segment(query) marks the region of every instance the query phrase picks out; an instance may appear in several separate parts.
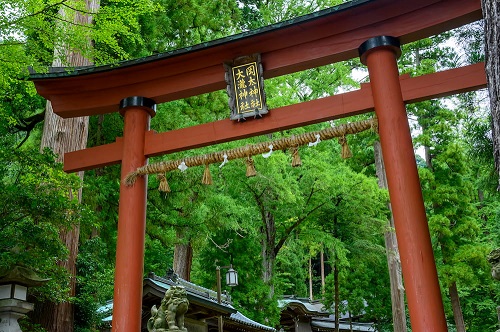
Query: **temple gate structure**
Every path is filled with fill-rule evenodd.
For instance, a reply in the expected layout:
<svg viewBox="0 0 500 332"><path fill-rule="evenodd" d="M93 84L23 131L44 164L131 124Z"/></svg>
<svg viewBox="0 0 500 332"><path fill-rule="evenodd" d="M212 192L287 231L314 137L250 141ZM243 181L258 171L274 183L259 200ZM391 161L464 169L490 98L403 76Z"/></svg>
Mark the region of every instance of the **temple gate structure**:
<svg viewBox="0 0 500 332"><path fill-rule="evenodd" d="M146 164L149 157L206 146L374 111L378 117L380 139L385 163L412 329L424 332L447 330L444 312L406 111L405 104L484 88L486 84L484 64L481 63L412 78L399 75L397 63L401 45L455 28L482 18L480 0L356 0L341 5L271 26L179 50L121 63L117 66L81 67L69 72L60 68L53 68L46 74L31 74L38 93L52 102L53 112L64 118L119 112L124 116L123 138L117 138L116 142L64 154L64 169L69 173L120 163L122 180L129 173ZM361 89L315 100L273 109L261 119L238 122L227 119L163 133L149 131L149 121L155 114L155 104L193 96L226 88L223 63L250 54L260 54L265 79L354 58L359 56L369 71L370 83L363 84ZM112 332L140 331L144 251L147 177L140 177L133 186L120 185L118 232Z"/></svg>

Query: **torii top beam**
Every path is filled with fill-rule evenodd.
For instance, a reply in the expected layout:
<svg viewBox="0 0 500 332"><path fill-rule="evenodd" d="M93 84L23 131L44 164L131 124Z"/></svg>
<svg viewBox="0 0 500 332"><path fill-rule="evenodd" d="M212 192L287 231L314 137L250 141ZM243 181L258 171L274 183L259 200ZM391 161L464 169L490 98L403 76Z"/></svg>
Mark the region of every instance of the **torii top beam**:
<svg viewBox="0 0 500 332"><path fill-rule="evenodd" d="M480 0L427 0L411 1L389 0L356 0L345 4L275 25L187 48L148 57L143 59L123 62L118 66L88 67L78 68L69 73L62 69L53 68L48 74L31 74L38 93L51 101L55 113L64 118L107 113L117 111L120 100L133 95L148 97L160 103L218 90L225 88L223 62L243 55L261 53L265 79L348 59L357 57L357 47L366 40L377 35L390 35L398 38L404 44L454 28L482 18Z"/></svg>

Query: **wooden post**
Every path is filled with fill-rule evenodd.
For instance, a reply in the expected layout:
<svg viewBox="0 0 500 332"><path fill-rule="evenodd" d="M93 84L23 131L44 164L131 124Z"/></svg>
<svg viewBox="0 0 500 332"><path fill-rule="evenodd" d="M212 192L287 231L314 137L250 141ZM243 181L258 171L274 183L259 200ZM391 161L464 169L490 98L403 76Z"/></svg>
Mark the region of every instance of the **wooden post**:
<svg viewBox="0 0 500 332"><path fill-rule="evenodd" d="M383 157L385 162L388 185L394 217L395 227L400 253L411 323L413 331L438 332L447 331L447 327L425 210L416 164L408 121L402 95L396 58L400 55L399 40L393 37L379 36L368 40L359 47L361 61L368 66L375 111L379 121L379 132Z"/></svg>
<svg viewBox="0 0 500 332"><path fill-rule="evenodd" d="M155 115L155 102L151 99L140 97L129 97L121 101L120 105L121 113L124 117L124 127L120 194L117 245L113 309L112 332L118 332L141 331L142 293L145 226L146 218L147 176L140 177L133 186L128 187L122 182L126 175L147 163L144 151L145 134L149 129L150 117Z"/></svg>

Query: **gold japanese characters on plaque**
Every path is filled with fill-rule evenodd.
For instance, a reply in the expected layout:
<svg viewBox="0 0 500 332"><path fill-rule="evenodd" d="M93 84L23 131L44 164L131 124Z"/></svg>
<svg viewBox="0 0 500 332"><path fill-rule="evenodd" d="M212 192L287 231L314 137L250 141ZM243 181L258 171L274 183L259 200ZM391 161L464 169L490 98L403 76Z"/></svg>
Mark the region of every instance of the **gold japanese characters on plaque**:
<svg viewBox="0 0 500 332"><path fill-rule="evenodd" d="M227 91L229 98L229 106L231 110L231 120L244 120L248 117L260 117L268 112L263 84L263 70L259 54L252 54L254 55L240 57L230 62L224 63L225 73L225 77L227 85Z"/></svg>

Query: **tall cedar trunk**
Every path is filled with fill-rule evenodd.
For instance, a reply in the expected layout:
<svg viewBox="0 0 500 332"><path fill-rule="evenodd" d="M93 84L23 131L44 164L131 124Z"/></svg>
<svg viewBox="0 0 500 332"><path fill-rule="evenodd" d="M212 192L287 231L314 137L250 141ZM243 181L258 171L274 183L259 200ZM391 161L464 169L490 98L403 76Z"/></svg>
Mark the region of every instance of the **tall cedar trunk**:
<svg viewBox="0 0 500 332"><path fill-rule="evenodd" d="M450 285L449 290L449 295L451 300L455 323L457 332L465 332L466 330L460 303L456 282L454 282Z"/></svg>
<svg viewBox="0 0 500 332"><path fill-rule="evenodd" d="M339 332L340 331L339 322L340 324L339 317L340 319L339 305L340 303L339 284L338 258L336 254L336 252L334 252L334 258L333 256L334 262L333 268L334 280L334 304L335 326L335 332ZM334 216L333 221L333 229L334 237L337 238L337 231L338 223L337 218L338 217Z"/></svg>
<svg viewBox="0 0 500 332"><path fill-rule="evenodd" d="M183 240L185 236L182 231L177 230L177 238L181 240L180 243L175 244L174 253L174 257L173 268L175 273L180 277L190 282L190 275L192 263L193 252L192 247L189 240L186 244Z"/></svg>
<svg viewBox="0 0 500 332"><path fill-rule="evenodd" d="M271 281L273 276L274 267L276 256L275 248L276 234L276 227L274 217L271 212L265 212L263 217L265 218L264 223L265 229L261 230L264 232L262 241L262 246L263 282L270 286L270 298L274 297L274 287Z"/></svg>
<svg viewBox="0 0 500 332"><path fill-rule="evenodd" d="M324 258L324 254L323 245L322 243L322 248L320 254L321 273L321 278L322 294L324 294L325 290L325 273Z"/></svg>
<svg viewBox="0 0 500 332"><path fill-rule="evenodd" d="M338 268L337 259L335 256L335 262L333 267L334 279L334 289L335 295L334 305L335 325L335 332L339 332L340 330L339 323L340 325L339 317L340 319L339 305L340 301L339 286L339 273Z"/></svg>
<svg viewBox="0 0 500 332"><path fill-rule="evenodd" d="M392 215L386 226L386 230L384 234L388 266L390 279L391 296L394 332L407 332L404 296L404 291L399 253L396 235L394 231L394 220ZM384 163L380 144L377 140L374 144L375 161L379 187L387 189L387 182ZM392 212L390 204L388 204L389 210Z"/></svg>
<svg viewBox="0 0 500 332"><path fill-rule="evenodd" d="M498 0L481 0L484 22L485 48L485 66L489 92L492 121L493 152L494 154L495 166L498 174L500 174L500 104L499 100L500 96L500 12L500 5Z"/></svg>
<svg viewBox="0 0 500 332"><path fill-rule="evenodd" d="M41 146L41 151L46 147L53 149L51 150L58 155L58 161L63 162L64 153L84 149L87 143L88 127L88 117L84 117L68 119L63 119L53 113L51 103L47 102ZM46 302L37 304L32 320L39 323L50 332L73 332L74 308L73 304L69 302L59 303L50 303ZM76 285L76 259L78 252L78 243L80 230L78 224L72 230L60 230L60 237L67 247L69 251L69 255L66 261L59 262L59 264L67 269L71 276L69 287L70 291L69 296L74 297ZM53 67L62 66L63 62L60 58L61 55L65 58L64 62L72 66L80 66L91 65L90 61L72 50L63 48L54 50L56 60L53 63ZM92 17L89 15L82 15L76 14L74 20L76 24L88 25L92 24ZM86 7L89 12L96 12L99 8L100 3L99 0L85 0ZM81 201L81 188L77 193L79 201ZM59 14L66 16L62 8ZM83 172L79 172L79 176L83 180ZM71 198L75 194L71 192L69 194Z"/></svg>
<svg viewBox="0 0 500 332"><path fill-rule="evenodd" d="M309 257L309 297L310 301L313 301L313 281L312 264L312 259L313 258Z"/></svg>

